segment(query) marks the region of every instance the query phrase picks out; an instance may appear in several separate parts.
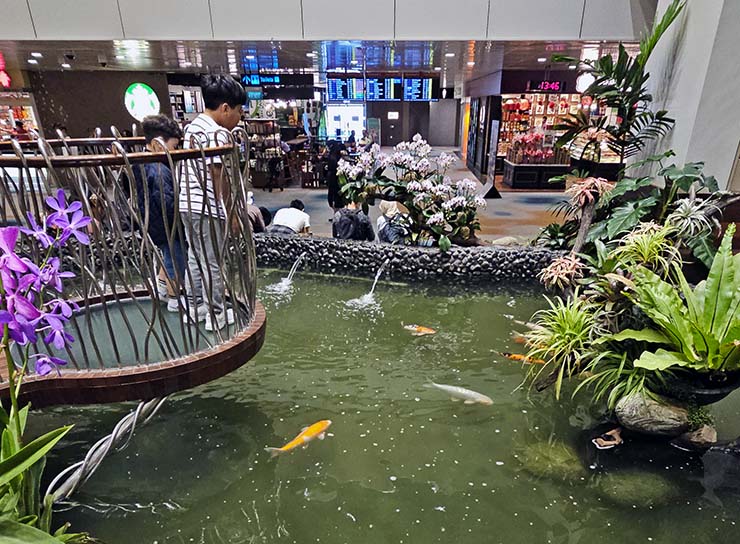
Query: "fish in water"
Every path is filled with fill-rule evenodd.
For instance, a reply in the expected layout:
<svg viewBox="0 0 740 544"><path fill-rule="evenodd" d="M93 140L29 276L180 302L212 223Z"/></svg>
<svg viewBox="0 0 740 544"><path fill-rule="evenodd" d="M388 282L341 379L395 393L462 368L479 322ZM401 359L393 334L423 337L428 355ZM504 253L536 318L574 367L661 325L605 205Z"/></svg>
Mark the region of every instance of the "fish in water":
<svg viewBox="0 0 740 544"><path fill-rule="evenodd" d="M264 449L271 454L271 458L277 456L283 453L289 452L298 447L307 447L308 443L316 438L323 440L326 435L326 431L332 423L331 420L321 420L307 427L303 428L301 432L291 441L280 448L270 447Z"/></svg>
<svg viewBox="0 0 740 544"><path fill-rule="evenodd" d="M529 357L525 355L503 352L501 352L500 355L514 361L521 362L525 364L539 364L543 365L546 364L546 361L536 358Z"/></svg>
<svg viewBox="0 0 740 544"><path fill-rule="evenodd" d="M421 336L435 334L437 331L431 328L415 324L408 325L403 325L403 328L411 332L413 336Z"/></svg>
<svg viewBox="0 0 740 544"><path fill-rule="evenodd" d="M475 404L492 405L493 403L492 398L477 392L457 386L439 384L432 382L424 386L428 388L435 388L448 394L453 401L463 400L465 404Z"/></svg>

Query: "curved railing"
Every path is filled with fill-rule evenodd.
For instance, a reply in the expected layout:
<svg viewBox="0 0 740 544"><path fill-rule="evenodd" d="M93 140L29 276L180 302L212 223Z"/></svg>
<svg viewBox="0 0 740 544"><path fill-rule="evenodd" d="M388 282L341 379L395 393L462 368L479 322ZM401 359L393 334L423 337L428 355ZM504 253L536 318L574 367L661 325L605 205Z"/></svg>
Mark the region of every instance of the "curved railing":
<svg viewBox="0 0 740 544"><path fill-rule="evenodd" d="M200 356L239 357L239 361L221 365L222 373L245 362L259 349L264 331L264 315L255 297L256 287L254 246L247 210L246 176L240 165L247 162L236 142L247 137L241 130L216 134L222 145L201 145L193 138L189 149L168 151L161 141L158 152L145 151L143 138L98 138L0 142L0 224L32 227L34 223L42 225L49 211L45 200L63 189L67 201L80 200L84 213L94 219L88 229L89 245L69 244L60 257L63 269L76 273L64 295L79 306L67 330L76 340L59 355L70 362L60 375L27 376L23 390L28 394L63 382L70 395L58 395L58 402L102 402L125 399L100 393L95 399L75 398L73 380L105 378L103 389L115 389L111 376L128 376L142 386L130 389L125 398L149 398L217 378L213 371L179 382L170 370L176 363L197 362ZM170 304L159 299L158 274L165 267L163 250L189 247L199 248L200 255L176 273L172 286L190 293L201 293L211 330L195 319L197 297L170 297ZM191 187L194 179L205 193L208 173L217 164L231 196L223 205L222 217L207 204L185 208L179 205L180 187ZM171 171L175 197L175 214L164 222L164 241L154 242L151 232L157 216L168 217L166 199L151 203L146 173L158 183L165 183ZM154 391L146 387L147 370L170 368L165 385ZM20 251L37 259L44 248L27 236ZM49 347L39 343L30 350L48 352ZM212 251L205 253L207 239L214 240ZM237 348L246 341L251 347L247 351ZM8 383L0 381L0 396ZM191 185L182 182L189 173ZM198 289L198 277L205 287Z"/></svg>

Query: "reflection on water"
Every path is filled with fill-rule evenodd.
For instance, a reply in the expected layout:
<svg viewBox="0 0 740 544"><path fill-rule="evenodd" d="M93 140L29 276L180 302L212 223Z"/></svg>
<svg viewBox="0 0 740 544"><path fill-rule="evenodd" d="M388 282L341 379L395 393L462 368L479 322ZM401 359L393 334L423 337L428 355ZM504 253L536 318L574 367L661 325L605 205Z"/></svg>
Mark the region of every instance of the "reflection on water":
<svg viewBox="0 0 740 544"><path fill-rule="evenodd" d="M737 485L723 485L715 470L711 498L705 498L702 461L656 442L628 443L617 451L597 452L591 447L589 430L601 420L583 401L556 403L551 396L517 389L526 371L497 353L521 349L509 337L514 320L526 319L543 304L539 295L514 289L464 291L441 287L409 288L379 284L372 306L348 307L346 300L361 300L368 282L301 276L293 283L291 303L276 302L275 294L259 293L268 310L268 337L255 361L216 382L173 396L150 425L140 430L126 451L111 458L56 520L68 520L111 544L136 542L165 544L273 542L370 543L460 543L735 542L740 535L740 492ZM71 420L77 426L48 464L50 476L82 456L86 446L108 431L133 404L43 411L34 432ZM284 444L319 419L331 419L333 436L272 460L263 447ZM465 405L423 386L430 381L469 388L492 397L493 406ZM720 431L737 425L740 400L731 396L716 409ZM401 324L421 322L438 333L415 338ZM261 276L263 286L277 283L281 275L272 273Z"/></svg>

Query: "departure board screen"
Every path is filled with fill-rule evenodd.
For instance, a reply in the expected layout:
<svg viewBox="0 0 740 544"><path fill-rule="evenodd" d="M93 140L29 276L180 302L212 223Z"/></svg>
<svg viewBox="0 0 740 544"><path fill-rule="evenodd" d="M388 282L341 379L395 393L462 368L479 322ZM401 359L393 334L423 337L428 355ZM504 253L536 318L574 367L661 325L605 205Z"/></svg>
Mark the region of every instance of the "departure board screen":
<svg viewBox="0 0 740 544"><path fill-rule="evenodd" d="M327 78L327 93L329 102L344 101L362 101L364 98L364 80L359 78Z"/></svg>
<svg viewBox="0 0 740 544"><path fill-rule="evenodd" d="M402 96L402 82L401 78L368 78L366 81L366 95L368 101L400 101Z"/></svg>
<svg viewBox="0 0 740 544"><path fill-rule="evenodd" d="M431 101L437 99L434 89L439 87L439 80L431 78L405 78L403 85L403 99L406 101Z"/></svg>

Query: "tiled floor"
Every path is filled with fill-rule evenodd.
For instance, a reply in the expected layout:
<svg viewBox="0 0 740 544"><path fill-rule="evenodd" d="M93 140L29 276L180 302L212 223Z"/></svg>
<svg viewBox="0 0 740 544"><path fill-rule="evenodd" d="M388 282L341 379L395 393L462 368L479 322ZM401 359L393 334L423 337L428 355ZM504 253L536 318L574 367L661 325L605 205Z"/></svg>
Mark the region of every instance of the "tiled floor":
<svg viewBox="0 0 740 544"><path fill-rule="evenodd" d="M556 220L549 210L563 198L563 192L537 191L535 192L504 192L501 199L488 199L486 208L480 211L481 229L479 236L486 240L512 236L522 241L532 239L544 225ZM286 206L294 199L302 200L311 218L311 231L318 236L331 236L331 222L332 212L327 203L326 189L305 189L289 187L282 191L267 192L260 190L254 190L255 205L267 207L274 213L278 208ZM460 159L450 168L449 175L454 179L476 179ZM374 225L379 214L376 206L370 208L370 215ZM443 151L454 152L453 148L435 148L435 154Z"/></svg>

